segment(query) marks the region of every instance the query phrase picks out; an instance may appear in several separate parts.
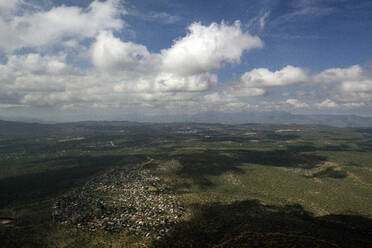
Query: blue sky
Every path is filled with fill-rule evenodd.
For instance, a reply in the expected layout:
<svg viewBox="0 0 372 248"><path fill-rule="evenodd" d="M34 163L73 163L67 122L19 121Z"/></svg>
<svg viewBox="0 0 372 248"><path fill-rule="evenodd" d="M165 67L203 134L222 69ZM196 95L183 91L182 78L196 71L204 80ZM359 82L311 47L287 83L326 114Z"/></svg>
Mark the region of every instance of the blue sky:
<svg viewBox="0 0 372 248"><path fill-rule="evenodd" d="M5 34L0 37L0 117L7 118L18 116L51 120L109 119L122 119L135 115L193 114L206 111L229 112L252 111L287 111L292 113L317 114L349 114L372 115L372 22L372 1L324 0L250 1L236 0L222 1L118 0L97 1L85 0L3 0L0 4L0 33Z"/></svg>
<svg viewBox="0 0 372 248"><path fill-rule="evenodd" d="M372 35L370 29L372 22L371 13L372 1L297 1L305 3L298 6L292 1L200 1L151 1L143 1L127 1L126 5L135 9L143 15L151 15L155 12L167 14L176 17L172 25L163 24L161 18L157 21L149 21L137 16L129 16L126 20L136 31L136 41L147 46L154 51L169 47L174 38L185 36L185 28L193 22L200 22L205 25L216 22L226 21L230 24L239 19L245 28L251 33L259 35L266 45L254 54L246 54L247 61L251 60L250 67L265 66L271 69L278 69L287 64L291 64L308 67L317 71L334 66L343 67L365 62L372 57L372 51L371 47ZM265 22L265 26L261 31L258 23L253 22L253 18L261 18L265 13L269 13Z"/></svg>

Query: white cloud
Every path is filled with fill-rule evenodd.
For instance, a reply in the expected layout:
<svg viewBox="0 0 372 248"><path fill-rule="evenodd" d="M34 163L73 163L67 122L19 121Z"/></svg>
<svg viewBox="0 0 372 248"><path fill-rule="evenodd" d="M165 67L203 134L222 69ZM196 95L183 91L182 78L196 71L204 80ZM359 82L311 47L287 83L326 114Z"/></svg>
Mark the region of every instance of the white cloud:
<svg viewBox="0 0 372 248"><path fill-rule="evenodd" d="M0 9L13 9L15 8L18 3L19 5L19 1L15 0L2 0L0 3Z"/></svg>
<svg viewBox="0 0 372 248"><path fill-rule="evenodd" d="M330 6L329 4L336 1L332 0L293 0L291 4L292 6L295 10L291 15L292 16L300 16L305 15L320 16L327 15L334 11L334 7Z"/></svg>
<svg viewBox="0 0 372 248"><path fill-rule="evenodd" d="M367 105L364 101L363 103L363 99L359 99L359 102L349 102L343 103L341 102L337 103L329 99L327 99L322 102L314 105L318 108L321 109L352 109L359 108L367 106Z"/></svg>
<svg viewBox="0 0 372 248"><path fill-rule="evenodd" d="M102 70L112 71L119 70L132 70L137 67L137 69L140 65L150 54L145 46L140 45L130 42L123 42L119 39L113 36L112 32L101 32L97 37L95 42L92 47L92 60L94 65L98 68Z"/></svg>
<svg viewBox="0 0 372 248"><path fill-rule="evenodd" d="M58 74L67 72L69 68L67 64L65 63L66 55L64 54L53 56L45 55L47 56L42 56L39 54L33 53L25 55L13 55L8 58L8 65L11 70L18 72L18 76L20 73L47 74Z"/></svg>
<svg viewBox="0 0 372 248"><path fill-rule="evenodd" d="M149 20L155 20L168 24L172 24L178 22L181 18L178 16L171 15L167 13L163 12L156 13L156 12L148 16L149 18Z"/></svg>
<svg viewBox="0 0 372 248"><path fill-rule="evenodd" d="M251 36L250 34L242 32L239 22L235 22L234 25L227 25L222 22L221 24L213 23L208 26L204 26L199 23L193 23L188 27L189 33L183 38L175 41L175 42L171 48L162 51L164 70L182 75L186 75L217 71L221 68L221 62L235 63L239 63L243 52L255 48L262 47L262 41L256 36Z"/></svg>
<svg viewBox="0 0 372 248"><path fill-rule="evenodd" d="M102 2L96 0L91 3L87 9L83 9L78 7L68 7L63 5L58 7L53 8L47 11L32 12L6 19L0 18L0 33L7 34L6 38L0 42L0 48L10 51L24 47L38 47L52 45L69 39L72 37L82 39L95 37L101 30L118 30L122 28L124 23L119 17L121 13L117 7L119 1L115 0L109 0Z"/></svg>
<svg viewBox="0 0 372 248"><path fill-rule="evenodd" d="M346 103L342 105L346 107L349 108L357 108L366 106L367 105L363 102L349 102L351 103Z"/></svg>
<svg viewBox="0 0 372 248"><path fill-rule="evenodd" d="M270 11L268 11L264 13L259 19L259 26L261 30L264 29L266 22L267 19L270 15Z"/></svg>
<svg viewBox="0 0 372 248"><path fill-rule="evenodd" d="M247 102L242 101L238 98L228 94L225 93L227 92L213 92L215 93L210 93L203 96L199 101L204 108L203 110L205 111L210 110L226 112L233 112L245 110L251 108L250 104L246 103Z"/></svg>
<svg viewBox="0 0 372 248"><path fill-rule="evenodd" d="M225 91L229 94L231 94L238 97L257 96L262 96L267 94L267 90L266 90L262 88L252 88L239 87L235 88L230 89L232 90Z"/></svg>
<svg viewBox="0 0 372 248"><path fill-rule="evenodd" d="M348 81L342 82L339 88L341 91L346 92L372 92L372 78L370 79L363 80L357 81Z"/></svg>
<svg viewBox="0 0 372 248"><path fill-rule="evenodd" d="M206 73L188 76L180 76L170 73L161 73L156 77L155 82L154 90L157 91L204 91L217 84L217 76L210 73Z"/></svg>
<svg viewBox="0 0 372 248"><path fill-rule="evenodd" d="M168 24L173 24L181 20L181 17L164 12L156 12L152 11L144 13L132 8L133 9L128 9L128 11L126 13L127 15L141 18L141 19L154 22L158 22Z"/></svg>
<svg viewBox="0 0 372 248"><path fill-rule="evenodd" d="M369 71L365 71L360 65L355 65L347 68L334 68L328 69L318 74L313 76L313 83L331 83L335 84L333 91L334 99L343 104L340 105L348 107L352 106L356 108L359 103L361 107L366 102L372 102L372 77Z"/></svg>
<svg viewBox="0 0 372 248"><path fill-rule="evenodd" d="M0 15L4 16L8 15L13 12L22 1L20 0L4 0L0 1Z"/></svg>
<svg viewBox="0 0 372 248"><path fill-rule="evenodd" d="M223 101L223 100L218 92L213 92L215 93L208 94L204 96L204 100L209 103L217 103Z"/></svg>
<svg viewBox="0 0 372 248"><path fill-rule="evenodd" d="M313 80L314 82L325 83L337 82L353 80L357 80L361 78L362 76L363 70L359 65L355 65L348 68L334 68L328 69L314 76Z"/></svg>
<svg viewBox="0 0 372 248"><path fill-rule="evenodd" d="M14 77L15 75L14 74L7 65L4 65L0 64L0 86L3 85L8 84L14 81L15 77Z"/></svg>
<svg viewBox="0 0 372 248"><path fill-rule="evenodd" d="M1 104L0 102L0 109L6 109L18 107L22 107L25 105L19 104Z"/></svg>
<svg viewBox="0 0 372 248"><path fill-rule="evenodd" d="M338 106L338 104L333 101L329 99L327 99L325 100L320 103L316 104L317 107L321 109L328 108L328 109L331 108L337 108Z"/></svg>
<svg viewBox="0 0 372 248"><path fill-rule="evenodd" d="M13 55L8 58L8 63L5 65L0 65L0 92L1 90L0 99L0 103L6 104L7 103L17 104L22 103L28 103L26 102L22 102L26 95L42 94L46 95L55 92L62 92L65 90L69 76L73 71L65 62L65 55L53 56L41 56L38 54L28 54L26 55Z"/></svg>
<svg viewBox="0 0 372 248"><path fill-rule="evenodd" d="M224 93L224 95L234 97L241 97L258 96L262 96L266 94L267 94L267 90L263 88L255 88L247 87L243 84L239 83L233 83L229 84L225 84L222 90L220 91Z"/></svg>
<svg viewBox="0 0 372 248"><path fill-rule="evenodd" d="M295 67L289 65L278 71L272 72L265 68L254 69L249 72L244 73L241 77L241 81L246 87L255 88L253 87L260 88L280 86L300 84L306 83L309 79L306 73L301 68Z"/></svg>
<svg viewBox="0 0 372 248"><path fill-rule="evenodd" d="M120 82L114 86L114 91L117 92L127 93L144 92L194 92L205 91L217 85L218 80L216 74L207 73L188 76L181 76L170 73L165 73L161 72L157 75L139 78L133 81Z"/></svg>
<svg viewBox="0 0 372 248"><path fill-rule="evenodd" d="M286 102L287 103L296 108L307 108L310 106L306 103L300 102L299 100L295 99L287 99Z"/></svg>

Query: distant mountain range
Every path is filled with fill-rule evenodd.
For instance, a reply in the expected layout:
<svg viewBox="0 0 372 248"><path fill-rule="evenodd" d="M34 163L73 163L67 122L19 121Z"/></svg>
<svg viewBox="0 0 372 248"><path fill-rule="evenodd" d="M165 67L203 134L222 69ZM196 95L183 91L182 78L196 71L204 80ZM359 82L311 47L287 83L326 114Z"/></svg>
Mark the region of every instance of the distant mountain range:
<svg viewBox="0 0 372 248"><path fill-rule="evenodd" d="M286 112L255 112L223 113L208 112L201 115L200 114L193 116L193 121L202 122L218 122L231 124L254 123L283 124L309 124L324 125L340 127L372 127L372 117L365 117L353 115L311 115L293 114Z"/></svg>
<svg viewBox="0 0 372 248"><path fill-rule="evenodd" d="M313 115L293 114L286 112L247 112L225 113L208 111L210 112L204 112L193 115L168 115L138 118L138 116L136 117L135 121L156 122L186 122L209 123L239 124L250 123L284 124L304 124L325 125L339 127L372 127L372 117L366 117L354 115Z"/></svg>
<svg viewBox="0 0 372 248"><path fill-rule="evenodd" d="M366 117L354 115L313 115L293 114L286 112L249 112L225 113L209 111L191 115L169 115L147 116L134 116L125 118L126 120L136 122L151 122L155 123L178 122L212 123L234 124L255 123L278 124L302 124L325 125L339 127L372 127L372 117ZM0 131L13 130L17 130L17 132L24 132L25 129L30 130L30 128L35 132L49 130L61 129L65 125L74 126L74 123L67 123L49 124L44 121L40 120L21 118L23 119L17 119L4 121L0 121ZM81 125L82 123L94 125L99 123L101 125L113 125L116 120L110 120L106 121L99 121L79 122Z"/></svg>

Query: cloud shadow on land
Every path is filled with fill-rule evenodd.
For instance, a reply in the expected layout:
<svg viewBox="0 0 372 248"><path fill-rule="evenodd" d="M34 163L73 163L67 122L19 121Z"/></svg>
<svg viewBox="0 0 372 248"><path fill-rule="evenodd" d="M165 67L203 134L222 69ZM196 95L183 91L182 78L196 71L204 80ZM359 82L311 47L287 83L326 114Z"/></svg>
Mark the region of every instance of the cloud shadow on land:
<svg viewBox="0 0 372 248"><path fill-rule="evenodd" d="M348 176L347 172L340 170L335 169L335 168L330 167L311 175L313 176L306 176L304 177L311 178L323 178L327 177L329 178L340 179L345 178Z"/></svg>
<svg viewBox="0 0 372 248"><path fill-rule="evenodd" d="M194 184L196 184L202 188L213 186L213 183L206 176L217 176L226 172L241 173L245 172L239 167L244 163L248 163L257 164L265 166L272 166L292 168L304 168L308 169L313 168L323 161L327 161L325 157L312 154L304 154L290 150L257 151L257 150L242 150L216 150L196 151L192 153L179 154L172 157L173 159L177 160L181 163L182 168L176 172L178 176L185 178L192 179Z"/></svg>
<svg viewBox="0 0 372 248"><path fill-rule="evenodd" d="M279 206L265 205L256 200L238 201L228 205L217 203L205 205L194 205L193 208L194 215L191 219L177 224L173 230L165 237L157 241L153 241L152 247L229 247L346 247L372 247L372 220L365 217L353 215L330 215L319 217L315 217L309 212L305 211L301 205L293 205Z"/></svg>
<svg viewBox="0 0 372 248"><path fill-rule="evenodd" d="M115 166L133 164L146 160L146 156L128 156L130 155L122 156L105 155L103 156L68 156L60 158L54 158L49 160L43 159L33 162L35 165L49 162L53 162L62 167L58 168L54 168L44 171L0 179L0 208L6 207L15 203L28 202L35 202L44 200L71 189L87 181L90 177ZM74 165L74 167L67 168L63 168L64 164Z"/></svg>
<svg viewBox="0 0 372 248"><path fill-rule="evenodd" d="M361 152L368 152L372 151L372 139L370 139L364 142L359 142L358 145L359 149L356 151Z"/></svg>
<svg viewBox="0 0 372 248"><path fill-rule="evenodd" d="M319 147L314 146L310 144L306 144L304 145L291 145L286 148L289 150L295 152L304 152L323 151L329 151L333 152L342 151L352 151L352 148L348 145L343 144L337 145L327 145Z"/></svg>

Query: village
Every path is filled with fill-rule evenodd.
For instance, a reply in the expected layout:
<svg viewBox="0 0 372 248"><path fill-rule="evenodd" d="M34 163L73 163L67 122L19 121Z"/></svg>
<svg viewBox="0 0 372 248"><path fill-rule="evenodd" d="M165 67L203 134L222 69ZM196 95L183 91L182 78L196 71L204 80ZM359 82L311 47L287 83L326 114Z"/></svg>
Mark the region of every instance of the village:
<svg viewBox="0 0 372 248"><path fill-rule="evenodd" d="M184 209L178 200L176 195L157 177L153 176L148 170L143 168L146 163L139 166L116 168L109 171L88 181L84 186L69 192L57 199L53 207L53 211L52 215L55 222L64 225L73 225L79 228L94 231L99 229L111 232L118 232L124 230L132 234L159 239L167 233L173 225L177 223L184 214Z"/></svg>

